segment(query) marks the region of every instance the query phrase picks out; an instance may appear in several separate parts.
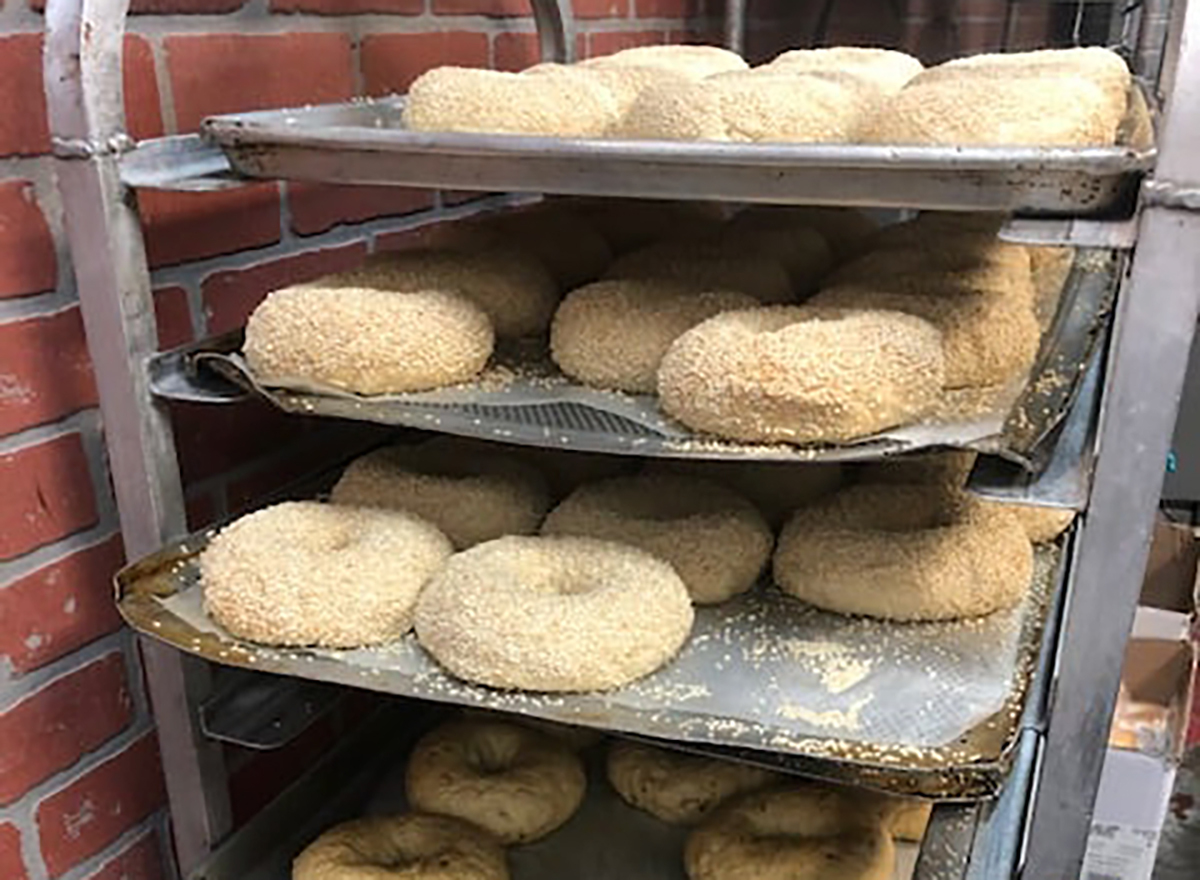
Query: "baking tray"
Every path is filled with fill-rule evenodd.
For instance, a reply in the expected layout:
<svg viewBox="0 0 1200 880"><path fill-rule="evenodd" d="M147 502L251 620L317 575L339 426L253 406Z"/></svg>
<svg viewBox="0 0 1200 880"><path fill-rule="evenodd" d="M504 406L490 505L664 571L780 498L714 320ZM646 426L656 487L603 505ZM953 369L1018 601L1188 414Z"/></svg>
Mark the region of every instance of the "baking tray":
<svg viewBox="0 0 1200 880"><path fill-rule="evenodd" d="M804 462L863 461L921 449L966 448L1002 457L1029 471L1037 470L1051 457L1061 426L1083 386L1088 364L1094 360L1111 311L1123 256L1104 250L1079 250L1030 378L1003 388L948 392L933 417L846 445L803 446L743 444L696 433L661 413L654 397L588 388L565 377L546 357L544 343L500 349L483 375L471 383L427 392L366 397L277 378L269 386L254 376L240 355L241 335L233 334L187 349L158 356L150 365L152 388L159 396L195 401L224 402L242 397L244 391L261 397L288 413L363 420L517 444L626 455L712 459L747 459Z"/></svg>
<svg viewBox="0 0 1200 880"><path fill-rule="evenodd" d="M402 123L403 96L385 99L217 116L205 120L201 132L221 146L235 170L247 176L364 184L392 184L472 190L523 191L587 195L1017 212L1045 215L1098 216L1131 213L1141 178L1152 167L1155 153L1144 137L1132 142L1138 145L1094 148L964 147L634 141L408 131ZM1134 102L1135 112L1145 113L1145 103ZM1148 125L1126 129L1148 132Z"/></svg>
<svg viewBox="0 0 1200 880"><path fill-rule="evenodd" d="M672 740L794 754L817 759L826 778L937 798L975 798L993 795L1004 775L1051 596L1061 578L1060 553L1053 547L1037 552L1034 582L1026 600L1015 609L978 619L945 623L902 624L826 613L787 597L767 585L719 606L698 608L692 636L676 660L642 680L610 692L563 695L502 691L463 683L443 672L409 635L390 645L356 650L280 649L254 645L228 636L204 614L196 560L213 531L195 534L122 570L117 577L119 607L126 620L139 631L214 662L339 683L418 698L519 713L570 723Z"/></svg>
<svg viewBox="0 0 1200 880"><path fill-rule="evenodd" d="M312 771L224 843L192 874L189 880L291 880L291 860L326 828L358 816L395 814L406 810L403 779L406 756L420 734L439 719L439 713L412 706L403 711L388 710L322 760ZM605 780L602 749L591 749L583 755L588 766L588 791L579 809L567 823L540 842L508 848L512 880L685 880L681 853L688 829L669 825L623 803ZM917 860L918 845L898 841L896 867L891 880L910 880ZM937 818L931 820L930 840L936 837Z"/></svg>

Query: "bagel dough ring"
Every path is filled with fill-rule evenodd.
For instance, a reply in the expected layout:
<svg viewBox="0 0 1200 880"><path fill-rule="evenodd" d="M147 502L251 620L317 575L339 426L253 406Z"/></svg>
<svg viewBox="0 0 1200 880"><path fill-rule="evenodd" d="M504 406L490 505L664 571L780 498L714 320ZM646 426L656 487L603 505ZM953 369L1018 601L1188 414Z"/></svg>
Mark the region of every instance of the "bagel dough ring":
<svg viewBox="0 0 1200 880"><path fill-rule="evenodd" d="M755 228L751 226L732 223L721 232L720 240L723 246L735 251L742 251L779 262L788 273L793 291L806 296L816 289L820 280L833 265L833 255L829 245L821 234L811 227L799 225Z"/></svg>
<svg viewBox="0 0 1200 880"><path fill-rule="evenodd" d="M1031 296L1021 297L985 290L938 295L911 294L887 289L886 279L881 286L850 285L824 289L810 300L811 306L902 312L927 321L942 332L944 347L944 383L947 388L983 387L1003 384L1031 368L1042 339ZM917 283L916 276L904 281Z"/></svg>
<svg viewBox="0 0 1200 880"><path fill-rule="evenodd" d="M535 75L450 66L432 68L417 78L409 88L403 113L403 123L408 130L573 137L602 137L616 118L617 105L609 91L582 71L563 66L553 72L542 70Z"/></svg>
<svg viewBox="0 0 1200 880"><path fill-rule="evenodd" d="M836 463L803 463L744 460L722 460L657 459L648 464L645 473L674 473L721 483L748 499L764 517L773 530L777 530L793 511L831 493L840 487L843 481L843 467Z"/></svg>
<svg viewBox="0 0 1200 880"><path fill-rule="evenodd" d="M856 47L830 47L826 48L790 50L778 55L766 66L771 69L780 69L788 71L823 72L828 71L844 73L864 80L885 94L897 92L908 82L924 70L923 64L915 57L899 51L876 48Z"/></svg>
<svg viewBox="0 0 1200 880"><path fill-rule="evenodd" d="M655 393L658 364L673 341L688 329L723 311L754 307L758 302L750 295L737 292L698 289L685 284L659 280L618 279L596 282L571 292L560 305L551 324L550 343L553 360L565 373L589 385L635 393Z"/></svg>
<svg viewBox="0 0 1200 880"><path fill-rule="evenodd" d="M397 816L359 818L343 823L327 830L296 857L292 867L292 880L379 880L386 877L413 880L509 880L505 852L498 842L480 828L450 816L407 813Z"/></svg>
<svg viewBox="0 0 1200 880"><path fill-rule="evenodd" d="M784 592L828 611L904 621L949 620L981 616L1017 605L1029 589L1033 570L1032 545L1016 517L1001 506L944 487L861 485L840 491L828 499L797 511L782 530L774 560L775 581Z"/></svg>
<svg viewBox="0 0 1200 880"><path fill-rule="evenodd" d="M895 850L892 838L854 795L820 787L772 789L747 795L720 807L687 838L683 859L689 880L764 880L777 877L789 880L889 880L894 869Z"/></svg>
<svg viewBox="0 0 1200 880"><path fill-rule="evenodd" d="M631 65L641 67L653 67L683 75L690 79L700 79L720 73L747 69L748 65L737 53L720 47L700 45L667 45L634 47L582 62L581 67L597 67L615 65Z"/></svg>
<svg viewBox="0 0 1200 880"><path fill-rule="evenodd" d="M548 326L559 298L557 283L547 267L529 253L512 247L484 247L470 250L414 250L380 255L369 260L359 269L329 277L330 284L354 284L403 293L422 290L454 291L474 303L488 315L497 337L520 337L543 333ZM378 326L364 323L358 328L371 327L370 337L380 331Z"/></svg>
<svg viewBox="0 0 1200 880"><path fill-rule="evenodd" d="M751 503L734 491L716 482L681 475L666 474L620 477L582 486L550 512L541 530L544 535L572 535L633 545L670 563L686 585L693 603L716 604L751 589L769 560L773 542L772 530Z"/></svg>
<svg viewBox="0 0 1200 880"><path fill-rule="evenodd" d="M668 823L693 824L700 821L717 807L734 796L766 787L781 778L779 774L746 764L669 751L628 741L617 741L610 746L607 758L607 776L612 786L625 802Z"/></svg>
<svg viewBox="0 0 1200 880"><path fill-rule="evenodd" d="M245 327L244 356L257 380L267 385L298 380L366 395L423 391L468 381L481 373L492 353L495 339L489 317L470 300L453 291L431 288L401 294L362 287L344 288L318 284L280 289L269 294L252 313Z"/></svg>
<svg viewBox="0 0 1200 880"><path fill-rule="evenodd" d="M836 442L856 439L918 418L938 400L945 377L941 334L931 323L896 312L794 307L775 307L723 313L693 328L674 342L659 366L660 407L691 428L738 440L757 442Z"/></svg>
<svg viewBox="0 0 1200 880"><path fill-rule="evenodd" d="M779 261L712 241L664 241L624 255L613 262L606 273L606 279L631 279L672 281L709 290L732 291L744 293L765 304L792 302L794 296L788 271Z"/></svg>
<svg viewBox="0 0 1200 880"><path fill-rule="evenodd" d="M500 688L563 692L613 689L655 671L675 656L690 634L694 614L685 585L669 564L634 547L574 537L505 537L455 555L421 593L416 614L417 639L435 659L460 679Z"/></svg>
<svg viewBox="0 0 1200 880"><path fill-rule="evenodd" d="M731 232L801 228L811 228L817 231L828 244L836 263L841 263L859 254L879 229L870 217L855 209L834 207L800 206L778 206L756 205L741 210L728 222Z"/></svg>
<svg viewBox="0 0 1200 880"><path fill-rule="evenodd" d="M1062 534L1074 521L1076 514L1075 510L1016 504L1008 504L1004 506L1015 515L1033 544L1043 544L1052 542Z"/></svg>
<svg viewBox="0 0 1200 880"><path fill-rule="evenodd" d="M414 810L455 816L487 830L503 844L520 844L543 838L566 822L577 811L586 790L586 775L581 760L566 745L527 727L497 719L447 722L424 735L413 750L406 769L406 796Z"/></svg>
<svg viewBox="0 0 1200 880"><path fill-rule="evenodd" d="M950 77L911 83L887 101L864 125L864 141L872 143L905 144L1062 147L1109 146L1115 143L1126 105L1116 106L1100 85L1079 76L1050 76L1038 75L1008 78Z"/></svg>
<svg viewBox="0 0 1200 880"><path fill-rule="evenodd" d="M728 72L697 82L658 82L644 89L612 130L615 136L632 139L743 142L851 142L864 121L872 117L876 102L874 92L860 81L830 76L770 70Z"/></svg>
<svg viewBox="0 0 1200 880"><path fill-rule="evenodd" d="M345 648L394 641L411 629L417 594L451 554L450 542L435 526L411 514L300 501L281 503L249 514L220 530L198 559L205 607L214 620L235 636L264 644Z"/></svg>
<svg viewBox="0 0 1200 880"><path fill-rule="evenodd" d="M515 456L491 449L482 454L470 444L432 441L425 444L382 447L350 462L331 492L331 500L338 504L404 510L425 518L439 527L459 550L509 534L534 534L551 505L548 489L539 474Z"/></svg>

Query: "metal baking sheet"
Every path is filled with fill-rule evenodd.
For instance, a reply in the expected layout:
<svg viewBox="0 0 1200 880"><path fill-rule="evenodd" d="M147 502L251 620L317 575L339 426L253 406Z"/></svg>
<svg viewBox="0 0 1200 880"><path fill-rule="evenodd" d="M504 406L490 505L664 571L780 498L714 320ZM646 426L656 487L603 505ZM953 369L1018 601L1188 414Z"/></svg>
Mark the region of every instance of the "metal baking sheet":
<svg viewBox="0 0 1200 880"><path fill-rule="evenodd" d="M436 713L391 712L373 722L318 763L308 775L218 847L188 880L291 880L291 863L295 856L324 830L340 822L364 815L392 815L405 811L404 774L406 756L417 737L437 719ZM667 824L625 804L606 782L601 750L595 748L584 754L588 767L588 791L580 808L566 824L541 841L507 849L512 880L685 880L681 854L688 829ZM912 879L920 847L899 841L892 880ZM931 828L939 825L936 809Z"/></svg>
<svg viewBox="0 0 1200 880"><path fill-rule="evenodd" d="M164 354L151 363L152 388L163 397L220 402L238 397L237 388L259 395L285 411L302 414L364 420L511 443L607 453L661 457L795 461L857 461L917 450L944 447L968 448L1001 456L1030 471L1037 471L1051 457L1061 432L1056 431L1079 396L1085 367L1094 360L1111 308L1122 258L1108 251L1079 250L1037 362L1027 380L1007 387L948 392L937 411L921 421L846 445L806 446L742 444L698 434L662 414L654 397L588 388L566 378L547 358L544 343L499 350L484 375L471 383L428 392L364 397L277 376L267 382L255 377L239 354L240 336L230 335L197 350ZM1089 425L1094 394L1082 401L1089 409L1084 422ZM213 372L230 381L214 384Z"/></svg>
<svg viewBox="0 0 1200 880"><path fill-rule="evenodd" d="M1045 215L1107 215L1131 212L1141 178L1153 166L1154 150L1148 147L1044 148L907 146L638 141L420 132L407 131L402 124L403 96L386 99L218 116L206 120L201 131L220 145L237 171L248 176L365 184L393 184L475 190L524 191L627 197L708 199L761 202L1024 212Z"/></svg>
<svg viewBox="0 0 1200 880"><path fill-rule="evenodd" d="M826 613L787 597L767 585L719 606L698 608L692 636L676 660L642 680L610 692L563 695L501 691L460 682L440 669L410 635L387 646L342 651L268 648L232 638L205 615L196 562L212 531L194 535L123 570L118 576L119 605L125 618L139 631L216 662L351 685L418 698L516 712L559 721L666 739L807 755L828 762L828 777L936 798L977 797L993 793L1003 776L1051 595L1060 578L1058 550L1046 547L1037 553L1036 574L1027 599L1016 609L973 620L943 623L902 624Z"/></svg>

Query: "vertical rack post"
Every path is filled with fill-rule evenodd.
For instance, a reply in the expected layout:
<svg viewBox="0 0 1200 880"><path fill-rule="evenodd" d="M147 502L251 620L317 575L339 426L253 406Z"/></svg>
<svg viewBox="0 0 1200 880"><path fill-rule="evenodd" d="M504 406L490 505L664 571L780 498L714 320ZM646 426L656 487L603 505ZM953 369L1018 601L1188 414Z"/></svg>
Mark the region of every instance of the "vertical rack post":
<svg viewBox="0 0 1200 880"><path fill-rule="evenodd" d="M1182 16L1176 74L1160 130L1158 163L1153 178L1145 183L1137 247L1118 307L1098 437L1098 454L1090 502L1082 525L1058 648L1042 767L1032 811L1024 876L1033 880L1062 880L1079 876L1124 655L1146 565L1152 528L1200 302L1200 151L1200 4L1189 3Z"/></svg>
<svg viewBox="0 0 1200 880"><path fill-rule="evenodd" d="M146 554L186 530L182 492L169 416L150 393L146 362L158 347L150 280L134 196L120 181L120 156L133 145L125 132L121 59L128 0L48 0L44 81L58 178L81 309L98 389L105 436L126 552L130 558ZM230 827L228 795L220 748L200 733L194 708L207 685L208 667L174 650L147 640L143 651L169 797L177 860L185 874Z"/></svg>

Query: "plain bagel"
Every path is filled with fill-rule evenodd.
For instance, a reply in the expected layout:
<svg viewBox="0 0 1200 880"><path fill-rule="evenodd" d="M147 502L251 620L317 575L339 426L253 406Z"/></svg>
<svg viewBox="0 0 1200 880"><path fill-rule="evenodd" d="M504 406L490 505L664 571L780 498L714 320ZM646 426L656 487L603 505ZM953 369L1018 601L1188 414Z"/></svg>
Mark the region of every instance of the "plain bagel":
<svg viewBox="0 0 1200 880"><path fill-rule="evenodd" d="M409 813L399 816L362 818L345 822L326 831L297 856L292 867L292 880L378 880L382 877L402 877L408 880L509 880L504 850L489 834L474 825L449 816Z"/></svg>
<svg viewBox="0 0 1200 880"><path fill-rule="evenodd" d="M813 787L772 789L749 794L720 807L688 837L683 858L689 880L858 880L888 880L892 875L895 859L894 843L877 816L862 808L860 800L831 788Z"/></svg>
<svg viewBox="0 0 1200 880"><path fill-rule="evenodd" d="M936 402L945 378L941 334L928 322L897 312L800 307L776 307L722 313L677 338L661 362L658 384L661 408L691 428L731 439L755 442L840 442L859 438L919 418Z"/></svg>
<svg viewBox="0 0 1200 880"><path fill-rule="evenodd" d="M577 811L586 790L586 776L580 758L563 743L530 728L497 719L448 722L430 731L418 742L409 759L406 774L407 801L417 810L455 816L483 828L505 844L525 843L542 838L566 822Z"/></svg>
<svg viewBox="0 0 1200 880"><path fill-rule="evenodd" d="M684 582L693 601L699 604L719 603L752 588L769 559L774 537L765 520L749 501L723 485L694 477L666 473L609 479L580 487L550 513L542 527L542 534L580 536L633 545L669 562Z"/></svg>
<svg viewBox="0 0 1200 880"><path fill-rule="evenodd" d="M624 801L669 823L693 825L730 798L743 793L763 788L780 779L779 774L751 765L670 751L627 741L617 741L608 749L607 772L609 781Z"/></svg>
<svg viewBox="0 0 1200 880"><path fill-rule="evenodd" d="M550 506L549 492L538 472L514 455L487 449L485 455L471 443L448 438L438 438L423 444L381 447L351 462L331 491L334 503L409 511L437 525L459 550L509 534L534 534Z"/></svg>
<svg viewBox="0 0 1200 880"><path fill-rule="evenodd" d="M797 511L782 530L774 560L775 583L786 593L829 611L906 621L959 619L984 615L1017 605L1029 589L1033 568L1031 543L1015 516L1001 506L940 486L860 485L840 491L827 499Z"/></svg>
<svg viewBox="0 0 1200 880"><path fill-rule="evenodd" d="M267 645L354 647L397 640L411 628L418 593L451 554L450 541L430 523L406 513L301 501L281 503L246 515L220 531L200 555L199 564L205 607L214 620L236 636Z"/></svg>
<svg viewBox="0 0 1200 880"><path fill-rule="evenodd" d="M729 50L714 46L694 45L667 45L634 47L582 62L581 67L620 65L630 65L640 67L651 67L680 74L690 79L700 79L720 73L747 69L748 64L740 56Z"/></svg>
<svg viewBox="0 0 1200 880"><path fill-rule="evenodd" d="M440 664L461 679L495 687L543 691L587 691L613 689L655 671L675 656L690 633L694 615L686 587L668 563L630 546L574 537L509 537L479 545L454 556L421 593L415 618L418 640Z"/></svg>

